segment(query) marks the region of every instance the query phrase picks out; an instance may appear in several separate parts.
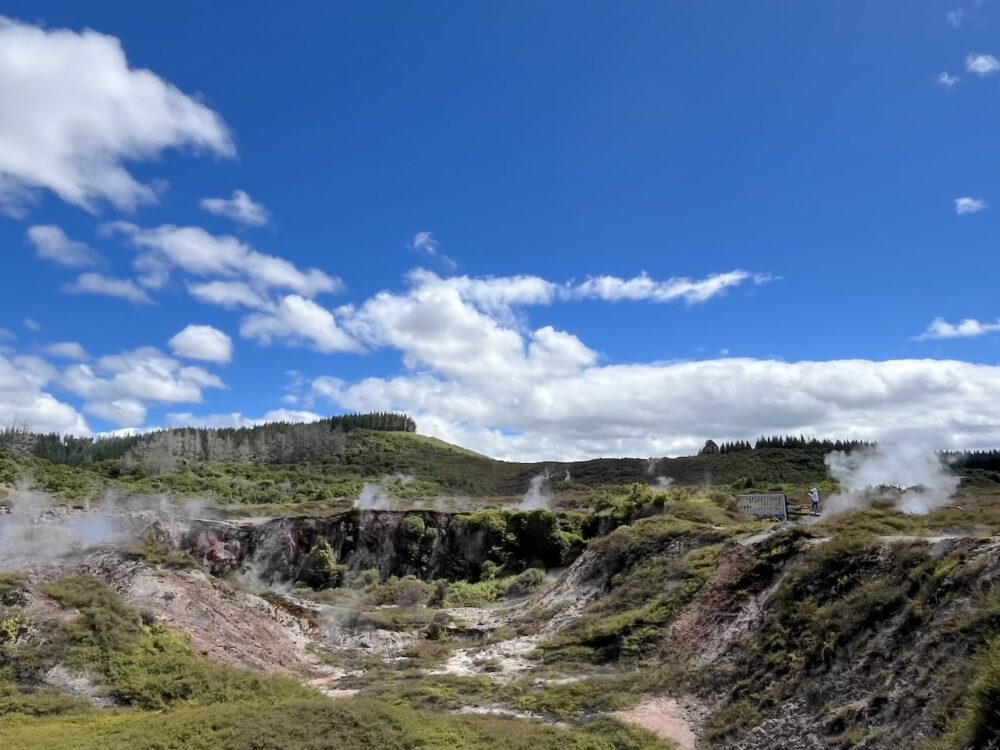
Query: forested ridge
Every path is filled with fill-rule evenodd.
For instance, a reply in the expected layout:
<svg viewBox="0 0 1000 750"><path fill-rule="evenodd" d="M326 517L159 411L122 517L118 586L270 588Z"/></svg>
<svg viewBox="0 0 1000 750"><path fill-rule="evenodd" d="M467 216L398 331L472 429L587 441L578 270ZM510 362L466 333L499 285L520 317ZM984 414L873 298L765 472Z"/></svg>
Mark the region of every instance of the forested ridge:
<svg viewBox="0 0 1000 750"><path fill-rule="evenodd" d="M54 434L36 434L25 428L8 428L0 432L0 444L17 455L31 455L58 464L77 466L108 460L141 460L147 462L178 460L229 463L260 463L273 464L315 461L343 452L344 434L358 428L382 432L416 432L416 423L409 415L386 412L371 413L340 415L310 423L275 422L248 427L226 428L176 428L126 436L78 437Z"/></svg>

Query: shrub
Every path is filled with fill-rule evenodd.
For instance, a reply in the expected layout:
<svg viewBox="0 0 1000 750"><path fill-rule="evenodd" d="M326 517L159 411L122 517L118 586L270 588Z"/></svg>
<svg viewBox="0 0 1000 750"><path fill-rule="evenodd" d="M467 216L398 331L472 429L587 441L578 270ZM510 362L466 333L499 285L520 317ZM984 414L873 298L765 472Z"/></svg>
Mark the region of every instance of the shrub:
<svg viewBox="0 0 1000 750"><path fill-rule="evenodd" d="M147 631L133 649L111 655L108 671L112 690L117 698L140 709L158 710L180 702L196 702L202 704L257 700L275 700L312 697L314 693L293 680L277 678L217 665L193 653L185 637L155 625Z"/></svg>
<svg viewBox="0 0 1000 750"><path fill-rule="evenodd" d="M516 598L525 596L541 587L546 582L546 576L543 570L536 568L529 568L515 577L505 593L508 598Z"/></svg>
<svg viewBox="0 0 1000 750"><path fill-rule="evenodd" d="M143 559L149 564L171 568L183 569L197 567L197 562L187 553L174 549L164 540L151 531L129 549L131 553Z"/></svg>
<svg viewBox="0 0 1000 750"><path fill-rule="evenodd" d="M303 560L295 580L305 584L316 590L338 587L342 584L346 567L337 563L335 553L327 540L320 540L309 552Z"/></svg>
<svg viewBox="0 0 1000 750"><path fill-rule="evenodd" d="M22 606L25 604L24 588L24 578L18 574L10 573L0 573L0 606Z"/></svg>
<svg viewBox="0 0 1000 750"><path fill-rule="evenodd" d="M88 710L90 706L86 700L80 699L55 690L40 690L36 692L26 693L21 692L15 683L0 681L0 718L14 715L29 716L49 716L72 712L80 712Z"/></svg>
<svg viewBox="0 0 1000 750"><path fill-rule="evenodd" d="M55 662L63 658L78 667L105 666L112 652L127 650L137 642L143 631L143 618L119 596L102 582L92 577L80 576L63 579L43 587L43 591L64 607L77 609L80 613L76 618L62 625L46 648L48 657Z"/></svg>

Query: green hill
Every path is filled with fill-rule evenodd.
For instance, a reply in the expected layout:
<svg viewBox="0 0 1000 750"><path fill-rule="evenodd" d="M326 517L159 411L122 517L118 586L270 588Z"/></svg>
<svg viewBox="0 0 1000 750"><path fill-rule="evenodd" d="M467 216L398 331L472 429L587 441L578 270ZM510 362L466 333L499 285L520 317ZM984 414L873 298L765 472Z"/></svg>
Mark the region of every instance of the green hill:
<svg viewBox="0 0 1000 750"><path fill-rule="evenodd" d="M526 492L533 477L546 473L548 491L569 504L587 503L595 489L613 485L670 483L682 486L724 486L737 490L829 483L823 456L840 443L789 438L763 438L753 447L746 443L724 445L720 451L679 458L601 458L585 461L520 463L500 461L410 430L414 422L401 415L352 415L353 423L336 418L309 424L278 423L238 429L175 429L133 436L92 440L9 432L0 435L0 483L12 484L21 478L30 478L38 488L75 500L98 495L106 489L203 497L215 503L252 505L323 503L356 498L365 484L380 484L395 497L415 499L439 497L518 498ZM976 460L968 459L962 473L974 484L994 484L1000 475L991 467L1000 461L994 454L975 454Z"/></svg>

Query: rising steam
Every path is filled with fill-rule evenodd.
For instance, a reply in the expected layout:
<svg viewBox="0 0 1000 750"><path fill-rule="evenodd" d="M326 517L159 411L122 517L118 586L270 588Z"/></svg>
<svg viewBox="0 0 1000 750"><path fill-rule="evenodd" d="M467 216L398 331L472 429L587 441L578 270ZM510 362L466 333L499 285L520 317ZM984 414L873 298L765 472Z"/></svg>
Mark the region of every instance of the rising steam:
<svg viewBox="0 0 1000 750"><path fill-rule="evenodd" d="M545 491L546 484L551 477L547 469L546 471L532 478L529 484L529 489L523 497L518 507L522 510L551 509L552 502L549 496Z"/></svg>
<svg viewBox="0 0 1000 750"><path fill-rule="evenodd" d="M186 517L177 515L177 507L163 496L136 496L121 498L114 492L106 492L100 501L81 508L70 508L52 496L23 482L7 500L7 513L0 512L0 569L14 569L29 565L44 564L101 547L125 547L137 540L157 521L161 528L186 525L191 517L203 514L203 504L197 500L189 501L182 510Z"/></svg>
<svg viewBox="0 0 1000 750"><path fill-rule="evenodd" d="M849 453L833 452L826 456L825 461L831 476L840 486L840 491L829 498L825 504L824 513L842 513L870 505L873 499L886 498L886 493L877 492L878 488L897 488L900 492L895 506L904 513L925 514L948 503L959 486L960 478L951 472L937 453L923 446L911 444L881 444L867 448L857 449Z"/></svg>
<svg viewBox="0 0 1000 750"><path fill-rule="evenodd" d="M376 510L383 511L400 509L398 499L389 493L386 489L379 485L367 483L364 484L361 492L353 504L353 508L364 510Z"/></svg>
<svg viewBox="0 0 1000 750"><path fill-rule="evenodd" d="M674 482L673 478L665 476L657 476L654 488L654 492L665 492Z"/></svg>

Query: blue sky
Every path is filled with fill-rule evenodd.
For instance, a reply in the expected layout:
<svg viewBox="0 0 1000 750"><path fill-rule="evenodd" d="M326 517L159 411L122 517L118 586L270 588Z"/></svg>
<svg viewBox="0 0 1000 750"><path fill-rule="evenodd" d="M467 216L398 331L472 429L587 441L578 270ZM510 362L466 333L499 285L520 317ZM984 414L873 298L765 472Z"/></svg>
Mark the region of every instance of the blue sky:
<svg viewBox="0 0 1000 750"><path fill-rule="evenodd" d="M166 4L7 2L0 38L0 237L6 249L0 300L0 421L81 433L182 424L237 424L371 408L403 409L416 415L422 430L501 456L519 458L684 453L704 441L788 431L885 439L917 436L940 447L1000 445L995 248L1000 157L991 147L1000 91L1000 2L794 3L374 3L365 7L181 2ZM234 190L252 210L235 218Z"/></svg>

